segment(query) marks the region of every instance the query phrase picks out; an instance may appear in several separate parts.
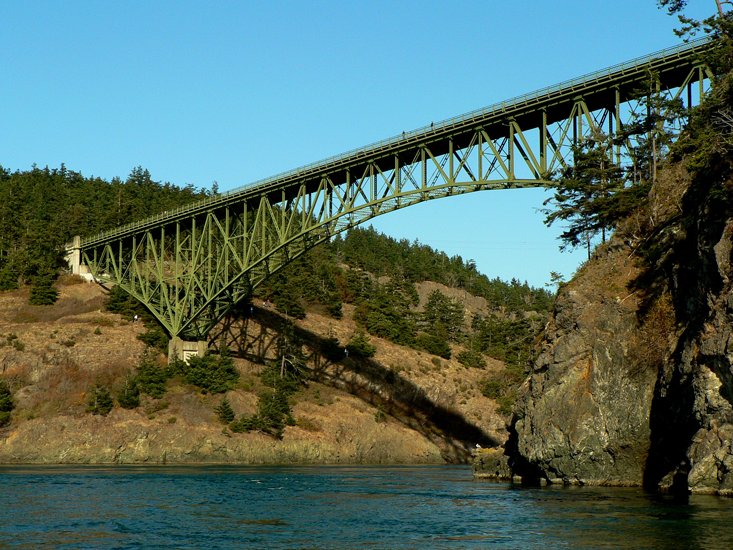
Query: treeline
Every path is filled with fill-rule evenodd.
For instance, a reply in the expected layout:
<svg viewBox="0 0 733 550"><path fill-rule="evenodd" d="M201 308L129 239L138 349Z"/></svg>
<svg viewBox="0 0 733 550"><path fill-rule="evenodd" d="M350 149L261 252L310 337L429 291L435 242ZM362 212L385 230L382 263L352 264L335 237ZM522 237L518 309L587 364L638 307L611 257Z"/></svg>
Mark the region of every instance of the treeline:
<svg viewBox="0 0 733 550"><path fill-rule="evenodd" d="M62 164L59 169L39 168L35 166L30 170L12 172L0 165L0 290L12 290L23 284L32 284L52 279L65 264L63 257L64 246L76 235L86 235L119 226L165 210L189 203L208 194L206 190L197 190L191 185L181 187L153 180L149 172L141 167L135 168L125 180L116 177L110 181L69 170Z"/></svg>
<svg viewBox="0 0 733 550"><path fill-rule="evenodd" d="M474 295L484 297L492 307L503 307L510 312L530 311L547 312L552 308L553 295L542 288L535 288L514 279L508 283L497 278L492 279L478 272L474 260L465 261L457 255L451 257L416 240L412 242L406 239L397 240L376 231L371 227L364 229L356 228L349 231L345 237L337 236L332 243L335 255L339 262L371 273L377 276L387 276L411 282L435 281L450 287L464 289Z"/></svg>

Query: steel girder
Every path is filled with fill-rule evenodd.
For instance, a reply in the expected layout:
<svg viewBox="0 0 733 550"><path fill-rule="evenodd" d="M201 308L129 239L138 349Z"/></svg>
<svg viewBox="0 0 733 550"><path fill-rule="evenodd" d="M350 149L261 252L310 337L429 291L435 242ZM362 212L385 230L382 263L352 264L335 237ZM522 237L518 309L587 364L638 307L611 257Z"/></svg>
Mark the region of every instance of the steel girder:
<svg viewBox="0 0 733 550"><path fill-rule="evenodd" d="M408 133L220 195L116 229L80 240L81 258L97 280L117 283L145 304L173 336L202 340L230 308L269 276L308 249L349 228L354 227L374 217L427 200L483 190L548 186L550 173L572 162L571 145L581 138L595 138L618 131L634 108L631 93L654 72L657 76L662 90L677 98L686 91L688 106L693 100L693 83L700 86L695 95L701 98L706 70L697 60L699 51L712 45L702 39L602 71Z"/></svg>

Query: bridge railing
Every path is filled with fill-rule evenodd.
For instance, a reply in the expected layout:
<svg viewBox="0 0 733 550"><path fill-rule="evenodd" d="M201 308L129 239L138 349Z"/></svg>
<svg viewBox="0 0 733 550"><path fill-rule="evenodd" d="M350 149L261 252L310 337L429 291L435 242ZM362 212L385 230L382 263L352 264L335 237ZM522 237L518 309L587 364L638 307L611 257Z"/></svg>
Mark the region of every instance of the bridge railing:
<svg viewBox="0 0 733 550"><path fill-rule="evenodd" d="M568 91L632 71L656 61L672 58L708 46L713 39L707 37L703 37L675 47L668 48L582 76L479 109L377 142L365 146L256 181L217 195L128 224L96 235L88 236L82 239L82 246L98 240L106 240L119 234L131 231L139 227L148 226L157 222L177 217L187 212L211 205L225 202L233 195L288 178L299 175L363 155L437 131L452 127L511 108L549 97L554 94Z"/></svg>

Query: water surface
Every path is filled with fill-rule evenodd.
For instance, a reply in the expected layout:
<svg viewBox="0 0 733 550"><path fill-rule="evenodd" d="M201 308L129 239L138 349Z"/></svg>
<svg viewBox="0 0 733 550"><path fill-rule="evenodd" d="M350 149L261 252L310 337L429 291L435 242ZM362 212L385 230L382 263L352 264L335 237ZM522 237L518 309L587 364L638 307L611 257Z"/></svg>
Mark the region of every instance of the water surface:
<svg viewBox="0 0 733 550"><path fill-rule="evenodd" d="M582 488L532 488L474 480L468 467L433 466L407 467L308 466L304 467L140 466L0 466L0 548L55 549L311 549L460 549L501 548L534 549L560 548L637 549L733 548L733 500L699 496L681 500L636 489Z"/></svg>

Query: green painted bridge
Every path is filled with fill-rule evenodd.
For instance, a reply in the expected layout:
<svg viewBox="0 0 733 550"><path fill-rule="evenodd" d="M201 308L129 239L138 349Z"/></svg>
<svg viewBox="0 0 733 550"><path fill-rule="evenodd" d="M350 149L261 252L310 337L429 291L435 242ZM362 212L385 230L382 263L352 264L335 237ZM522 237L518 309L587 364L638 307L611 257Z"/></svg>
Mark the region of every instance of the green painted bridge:
<svg viewBox="0 0 733 550"><path fill-rule="evenodd" d="M661 90L690 104L703 96L703 80L710 76L699 60L699 53L712 45L704 38L540 90L310 164L183 207L96 235L76 239L70 251L75 271L90 272L97 281L116 283L143 302L174 337L202 341L229 310L270 275L307 250L338 233L380 215L427 200L484 190L547 186L550 173L572 162L571 145L579 140L619 131L634 109L632 94L653 73L658 74Z"/></svg>

